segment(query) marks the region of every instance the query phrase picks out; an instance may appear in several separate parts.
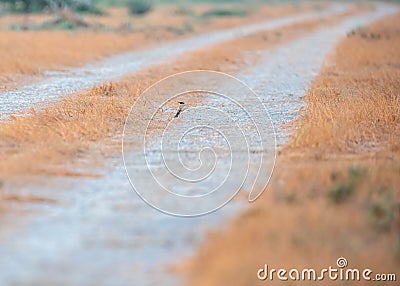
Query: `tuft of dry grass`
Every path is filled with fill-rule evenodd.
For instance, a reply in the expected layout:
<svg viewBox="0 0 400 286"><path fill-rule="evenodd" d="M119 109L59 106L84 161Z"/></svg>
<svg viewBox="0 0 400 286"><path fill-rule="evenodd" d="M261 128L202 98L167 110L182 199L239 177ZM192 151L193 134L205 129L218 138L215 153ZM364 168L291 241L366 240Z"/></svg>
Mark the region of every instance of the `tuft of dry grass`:
<svg viewBox="0 0 400 286"><path fill-rule="evenodd" d="M10 122L1 123L0 133L1 143L0 153L3 159L0 165L0 173L4 176L15 172L20 174L27 173L40 174L59 173L60 169L54 167L62 168L65 162L79 157L88 147L92 143L109 137L112 132L121 127L134 98L140 91L126 85L121 85L117 87L110 83L94 88L87 92L63 99L60 103L47 107L41 112L35 112L32 108L30 116L13 116ZM21 165L21 159L25 164Z"/></svg>
<svg viewBox="0 0 400 286"><path fill-rule="evenodd" d="M343 40L315 80L306 97L307 107L302 117L293 124L293 136L291 141L279 154L276 168L270 184L263 197L250 206L223 231L211 233L196 255L186 263L178 266L178 270L186 272L188 285L277 285L281 281L258 281L257 270L268 264L270 268L313 268L320 269L336 265L336 258L345 257L349 262L349 267L362 269L370 268L376 273L396 273L400 265L400 163L399 102L400 32L400 16L394 15L353 33ZM330 281L311 282L320 285L332 285L338 283ZM309 285L309 281L296 281L296 284ZM387 285L387 282L374 281L375 285Z"/></svg>

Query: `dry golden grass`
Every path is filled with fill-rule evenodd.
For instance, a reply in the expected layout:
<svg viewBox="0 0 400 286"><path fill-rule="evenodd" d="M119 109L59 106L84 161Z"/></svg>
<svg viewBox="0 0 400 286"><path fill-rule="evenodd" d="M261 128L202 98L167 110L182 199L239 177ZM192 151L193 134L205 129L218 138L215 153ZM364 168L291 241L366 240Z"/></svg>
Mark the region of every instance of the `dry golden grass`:
<svg viewBox="0 0 400 286"><path fill-rule="evenodd" d="M280 281L257 281L257 270L267 263L270 268L324 268L336 265L336 259L341 256L346 257L351 268L370 268L376 273L397 273L400 265L400 190L399 108L400 26L399 14L363 29L343 41L313 84L306 98L307 106L304 116L294 124L294 139L281 151L271 183L263 197L244 212L223 232L210 233L197 255L187 263L177 266L188 274L187 285L278 285ZM311 283L320 285L336 285L341 282L325 280ZM387 285L388 283L375 281L373 285ZM311 284L307 282L295 282L302 285Z"/></svg>
<svg viewBox="0 0 400 286"><path fill-rule="evenodd" d="M0 129L1 143L0 153L3 159L1 163L0 172L4 178L11 174L51 174L66 175L65 162L80 158L82 153L87 149L90 144L105 138L118 127L123 126L124 119L132 102L132 96L138 94L138 90L133 90L128 86L120 86L119 88L129 94L117 93L115 87L111 84L106 84L89 91L63 100L57 104L46 108L43 112L37 113L33 110L28 117L12 117L11 122L3 123ZM21 162L26 163L21 166Z"/></svg>
<svg viewBox="0 0 400 286"><path fill-rule="evenodd" d="M377 150L389 150L398 151L400 147L398 138L400 134L400 52L400 19L393 17L390 21L374 26L354 31L348 35L348 39L339 46L333 59L334 65L325 67L319 79L315 81L307 98L308 110L300 121L300 129L290 145L294 147L314 147L321 148L325 152L347 151L362 152L372 149Z"/></svg>
<svg viewBox="0 0 400 286"><path fill-rule="evenodd" d="M345 257L349 262L349 267L362 269L370 268L376 273L397 273L400 263L400 240L399 236L400 220L398 196L391 187L398 187L400 183L399 174L400 164L388 165L386 160L322 162L301 158L294 159L280 158L272 183L261 199L251 205L224 230L209 233L204 243L194 258L178 266L176 271L187 274L187 285L231 285L235 286L250 285L280 285L280 281L258 281L256 274L258 269L268 264L270 268L300 269L313 267L317 270L331 266L336 267L336 258ZM327 195L348 179L347 170L350 165L365 173L351 194L340 202L336 202ZM338 281L333 283L326 279L315 284L320 285L337 285ZM309 286L310 282L297 282L295 283ZM387 282L377 283L373 285L387 285Z"/></svg>
<svg viewBox="0 0 400 286"><path fill-rule="evenodd" d="M55 69L60 67L81 64L86 61L98 59L103 56L111 55L112 53L125 51L131 49L136 49L143 45L145 40L142 34L103 33L99 33L87 31L0 31L0 55L2 59L0 66L0 74L5 75L15 73L36 74L45 69Z"/></svg>

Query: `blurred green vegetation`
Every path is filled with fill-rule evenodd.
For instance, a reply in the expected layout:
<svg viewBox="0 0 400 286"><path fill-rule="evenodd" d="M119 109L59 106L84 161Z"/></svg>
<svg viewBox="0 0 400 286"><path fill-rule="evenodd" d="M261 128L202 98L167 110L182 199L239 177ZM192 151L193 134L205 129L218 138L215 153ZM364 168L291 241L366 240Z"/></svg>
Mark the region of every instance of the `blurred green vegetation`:
<svg viewBox="0 0 400 286"><path fill-rule="evenodd" d="M152 5L163 4L175 4L183 6L191 4L201 3L222 4L242 4L244 5L260 3L260 4L265 3L279 4L280 3L290 3L301 2L301 0L245 0L152 0ZM94 0L95 3L100 6L127 6L128 0Z"/></svg>
<svg viewBox="0 0 400 286"><path fill-rule="evenodd" d="M295 3L300 1L292 0L248 0L244 1L238 0L0 0L0 10L16 13L37 13L49 11L59 8L67 7L73 11L80 13L103 14L102 8L117 6L115 7L128 7L132 14L144 14L150 11L156 6L166 4L174 4L178 7L184 7L191 4L207 3L219 5L220 4L226 5L230 4L235 5L243 5L268 3L271 4L277 4L285 2ZM224 11L222 9L211 12L209 16L228 16L232 14L242 15L244 11Z"/></svg>
<svg viewBox="0 0 400 286"><path fill-rule="evenodd" d="M365 171L356 167L352 167L348 169L348 175L346 179L338 179L339 174L332 174L332 179L339 182L335 185L329 190L327 194L329 199L334 203L338 204L347 201L354 193L356 189L357 184L360 178L364 175Z"/></svg>
<svg viewBox="0 0 400 286"><path fill-rule="evenodd" d="M57 9L68 8L78 13L103 14L102 10L101 10L94 0L0 0L0 2L2 9L10 12L19 13L37 13L49 11L53 11Z"/></svg>
<svg viewBox="0 0 400 286"><path fill-rule="evenodd" d="M256 10L258 6L267 3L272 5L291 2L293 5L304 0L229 0L0 0L0 16L12 13L22 13L26 14L35 13L50 13L54 15L54 19L46 21L42 23L12 23L6 28L13 30L33 30L52 29L71 30L81 28L92 28L85 18L78 14L83 14L106 15L108 7L123 7L127 8L131 15L136 16L144 15L164 5L171 5L175 7L172 13L182 15L186 17L184 25L167 27L167 31L177 34L182 35L193 31L193 27L207 22L210 19L220 17L244 17L249 15ZM209 4L207 11L197 12L191 5L202 4ZM129 23L125 25L127 31L136 31ZM108 27L102 26L93 26L97 29L108 29Z"/></svg>
<svg viewBox="0 0 400 286"><path fill-rule="evenodd" d="M370 223L373 228L379 231L386 231L390 230L393 224L395 216L396 208L393 192L390 188L385 188L376 190L370 189L369 200L367 204L367 209L368 219Z"/></svg>
<svg viewBox="0 0 400 286"><path fill-rule="evenodd" d="M152 10L153 6L153 4L151 1L141 0L128 0L127 5L128 8L130 13L134 15L142 15L147 13Z"/></svg>
<svg viewBox="0 0 400 286"><path fill-rule="evenodd" d="M246 16L248 12L246 10L242 9L238 9L222 8L217 8L206 11L202 16L205 17L242 17Z"/></svg>

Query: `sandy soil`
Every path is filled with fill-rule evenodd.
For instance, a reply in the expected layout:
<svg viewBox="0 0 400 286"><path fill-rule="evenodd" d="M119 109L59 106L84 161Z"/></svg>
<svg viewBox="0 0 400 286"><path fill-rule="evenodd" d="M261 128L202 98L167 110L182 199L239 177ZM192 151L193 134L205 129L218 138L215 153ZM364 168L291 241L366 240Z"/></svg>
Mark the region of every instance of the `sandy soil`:
<svg viewBox="0 0 400 286"><path fill-rule="evenodd" d="M301 119L292 123L293 135L291 142L279 153L277 167L268 190L263 197L237 218L224 233L210 233L207 241L196 256L187 264L181 266L188 275L187 285L261 285L265 283L276 286L280 281L258 281L257 270L267 264L272 268L322 268L336 265L336 259L343 256L349 261L349 267L363 269L368 266L376 273L397 273L400 261L400 235L399 188L400 184L399 123L399 68L400 23L398 14L370 26L355 30L340 44L314 82L306 97L307 107ZM386 286L388 282L374 283ZM329 281L323 281L324 285L330 285ZM303 285L310 283L295 282Z"/></svg>

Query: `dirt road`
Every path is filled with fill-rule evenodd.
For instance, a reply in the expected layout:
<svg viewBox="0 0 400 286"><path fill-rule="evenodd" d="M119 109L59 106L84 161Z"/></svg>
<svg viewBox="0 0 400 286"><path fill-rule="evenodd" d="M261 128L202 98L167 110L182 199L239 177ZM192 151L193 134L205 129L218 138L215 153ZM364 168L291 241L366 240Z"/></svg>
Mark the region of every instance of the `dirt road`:
<svg viewBox="0 0 400 286"><path fill-rule="evenodd" d="M11 213L2 217L2 227L0 233L0 253L3 261L0 276L1 285L44 285L48 284L59 285L176 285L180 279L168 272L166 266L183 257L193 254L209 229L221 227L242 208L251 207L239 200L231 203L222 210L204 217L185 219L167 216L145 205L131 190L120 157L105 158L108 170L94 170L104 176L100 178L57 179L57 184L64 187L56 191L51 187L34 188L27 186L17 191L27 194L41 195L57 203L15 205L16 210L30 213L30 220ZM288 133L280 126L296 118L303 103L301 98L326 57L337 42L351 30L396 12L392 6L377 5L375 10L347 18L329 29L322 29L272 50L261 51L262 57L257 65L249 66L236 76L255 90L270 113L277 132L279 144L284 144ZM209 45L265 29L270 29L316 16L311 14L266 22L260 25L218 32L171 44L165 48L116 56L104 62L61 74L49 74L49 78L42 82L0 95L8 99L2 107L1 114L23 110L34 103L55 99L69 92L76 91L104 81L113 79L147 66L161 62L188 52L203 45ZM319 13L317 17L325 17L346 8L340 5ZM194 153L198 152L198 146L187 147ZM215 102L205 100L200 104L211 105ZM184 115L182 125L188 124ZM144 166L132 166L139 169Z"/></svg>
<svg viewBox="0 0 400 286"><path fill-rule="evenodd" d="M45 79L38 78L36 83L18 89L14 91L0 93L3 102L0 111L0 118L4 118L9 113L21 111L38 103L48 101L64 95L70 94L103 82L117 79L122 76L152 65L163 63L185 53L207 46L215 44L232 39L239 36L243 36L265 30L271 30L291 24L317 18L324 18L344 11L345 7L341 5L334 5L327 11L322 11L319 13L309 13L267 21L263 23L228 29L210 33L179 41L169 43L160 47L150 48L146 50L118 55L97 63L87 65L83 67L64 72L54 71L44 71Z"/></svg>

